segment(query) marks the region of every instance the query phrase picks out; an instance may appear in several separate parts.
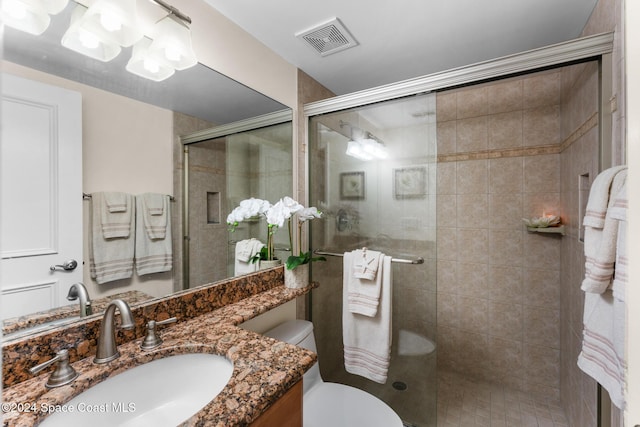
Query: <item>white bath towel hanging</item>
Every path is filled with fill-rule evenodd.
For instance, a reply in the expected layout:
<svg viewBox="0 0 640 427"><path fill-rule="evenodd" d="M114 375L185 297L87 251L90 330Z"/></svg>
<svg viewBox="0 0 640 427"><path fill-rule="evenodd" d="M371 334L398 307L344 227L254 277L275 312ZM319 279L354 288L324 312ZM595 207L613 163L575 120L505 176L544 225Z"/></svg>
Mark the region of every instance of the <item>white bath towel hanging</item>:
<svg viewBox="0 0 640 427"><path fill-rule="evenodd" d="M158 194L152 197L149 193L136 196L136 228L135 259L136 271L138 275L142 275L171 271L173 261L171 223L170 196ZM156 198L161 197L163 201L163 214L158 216L152 216L149 212L146 203L147 198Z"/></svg>
<svg viewBox="0 0 640 427"><path fill-rule="evenodd" d="M235 248L235 252L234 275L237 276L251 273L257 271L260 262L250 262L251 258L258 254L265 245L256 238L242 240L237 242Z"/></svg>
<svg viewBox="0 0 640 427"><path fill-rule="evenodd" d="M103 235L105 239L116 238L124 238L129 237L130 233L131 224L134 218L134 200L132 195L121 192L98 192L91 195L94 202L93 207L101 207L101 212L100 223Z"/></svg>
<svg viewBox="0 0 640 427"><path fill-rule="evenodd" d="M626 167L617 167L606 170L596 177L592 186L584 221L585 229L584 245L585 257L585 276L581 287L584 292L603 293L610 285L613 278L618 230L618 222L607 213L609 206L613 204L615 197L620 191L626 181Z"/></svg>
<svg viewBox="0 0 640 427"><path fill-rule="evenodd" d="M117 233L120 237L112 237L106 238L103 229L103 215L106 209L104 199L104 193L98 192L92 194L90 205L90 230L89 257L90 275L99 284L132 277L133 272L135 243L134 216L135 205L129 194L129 221L126 225L126 233L122 232Z"/></svg>
<svg viewBox="0 0 640 427"><path fill-rule="evenodd" d="M625 352L626 322L625 290L627 283L626 229L627 200L626 196L625 171L620 170L611 186L612 193L609 199L603 229L611 221L617 228L617 238L615 244L615 268L612 275L613 283L601 293L585 292L583 324L584 322L582 349L578 359L578 366L606 389L614 405L624 411L625 405L624 391L625 387L626 363ZM585 234L585 254L587 251L587 243Z"/></svg>
<svg viewBox="0 0 640 427"><path fill-rule="evenodd" d="M355 314L360 314L371 317L376 316L381 295L382 274L376 274L381 268L384 259L384 255L380 252L363 249L351 251L351 272L345 284L348 289L348 299L349 311Z"/></svg>
<svg viewBox="0 0 640 427"><path fill-rule="evenodd" d="M160 239L165 239L167 231L167 226L171 219L168 214L170 201L169 196L155 193L146 193L136 196L141 202L142 209L138 211L142 214L143 221L137 224L137 226L143 227L149 238L153 240Z"/></svg>
<svg viewBox="0 0 640 427"><path fill-rule="evenodd" d="M391 257L383 255L383 262L377 274L382 276L381 293L380 302L377 313L374 317L370 317L352 313L348 307L348 289L347 284L351 273L352 253L348 252L344 254L343 267L343 336L345 368L347 372L362 376L378 383L384 384L387 380L391 354L392 332L392 284Z"/></svg>

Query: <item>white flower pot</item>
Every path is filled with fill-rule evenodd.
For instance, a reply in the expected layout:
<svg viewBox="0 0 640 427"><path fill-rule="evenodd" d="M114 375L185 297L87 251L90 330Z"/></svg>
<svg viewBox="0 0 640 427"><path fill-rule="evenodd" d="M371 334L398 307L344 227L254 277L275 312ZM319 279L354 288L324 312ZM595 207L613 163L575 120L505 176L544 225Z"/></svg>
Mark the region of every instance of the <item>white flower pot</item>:
<svg viewBox="0 0 640 427"><path fill-rule="evenodd" d="M259 270L262 270L272 268L281 265L282 261L279 259L275 259L273 260L260 260L259 263Z"/></svg>
<svg viewBox="0 0 640 427"><path fill-rule="evenodd" d="M303 288L309 285L309 263L300 265L294 269L290 270L285 267L284 272L284 277L285 287L295 289L299 288Z"/></svg>

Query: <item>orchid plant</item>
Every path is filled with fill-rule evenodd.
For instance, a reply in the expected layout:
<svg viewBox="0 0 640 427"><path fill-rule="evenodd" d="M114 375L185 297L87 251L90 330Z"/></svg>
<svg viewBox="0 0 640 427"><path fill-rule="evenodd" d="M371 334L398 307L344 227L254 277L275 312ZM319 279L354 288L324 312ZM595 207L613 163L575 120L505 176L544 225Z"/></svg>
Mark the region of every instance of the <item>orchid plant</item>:
<svg viewBox="0 0 640 427"><path fill-rule="evenodd" d="M267 225L267 243L264 249L253 258L252 262L259 260L274 260L274 252L273 237L276 231L284 226L286 221L288 225L290 246L293 251L292 240L292 217L297 216L298 234L298 255L290 255L286 262L287 268L291 270L300 265L319 260L324 260L324 257L312 257L310 251L305 253L301 252L301 232L303 224L307 221L316 218L320 218L322 214L314 207L306 208L290 197L284 197L272 206L269 201L253 198L244 200L227 216L227 223L230 227L230 231L234 231L241 221L262 217L266 218Z"/></svg>

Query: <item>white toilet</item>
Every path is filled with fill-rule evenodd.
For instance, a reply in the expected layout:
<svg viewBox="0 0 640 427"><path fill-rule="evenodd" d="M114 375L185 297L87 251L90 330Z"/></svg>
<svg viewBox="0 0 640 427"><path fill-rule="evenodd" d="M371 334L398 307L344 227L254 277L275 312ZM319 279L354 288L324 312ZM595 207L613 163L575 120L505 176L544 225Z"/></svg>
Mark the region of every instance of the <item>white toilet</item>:
<svg viewBox="0 0 640 427"><path fill-rule="evenodd" d="M304 394L303 399L303 421L304 427L353 427L357 426L376 427L402 427L403 423L398 415L384 402L363 390L340 384L323 382L317 362L303 377ZM283 323L268 331L264 335L317 352L312 322L303 320L292 320Z"/></svg>

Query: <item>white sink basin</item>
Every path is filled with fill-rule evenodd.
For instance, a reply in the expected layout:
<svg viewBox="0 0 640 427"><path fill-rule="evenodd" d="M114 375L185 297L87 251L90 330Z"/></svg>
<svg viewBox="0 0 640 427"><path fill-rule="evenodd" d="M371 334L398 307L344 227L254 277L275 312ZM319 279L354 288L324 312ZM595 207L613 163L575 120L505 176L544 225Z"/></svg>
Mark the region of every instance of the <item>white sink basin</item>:
<svg viewBox="0 0 640 427"><path fill-rule="evenodd" d="M128 426L176 426L198 412L219 394L228 382L233 370L233 363L222 356L198 353L172 356L140 365L108 379L85 391L65 404L52 409L53 414L44 419L40 426L62 426L66 427L83 426L99 427Z"/></svg>

